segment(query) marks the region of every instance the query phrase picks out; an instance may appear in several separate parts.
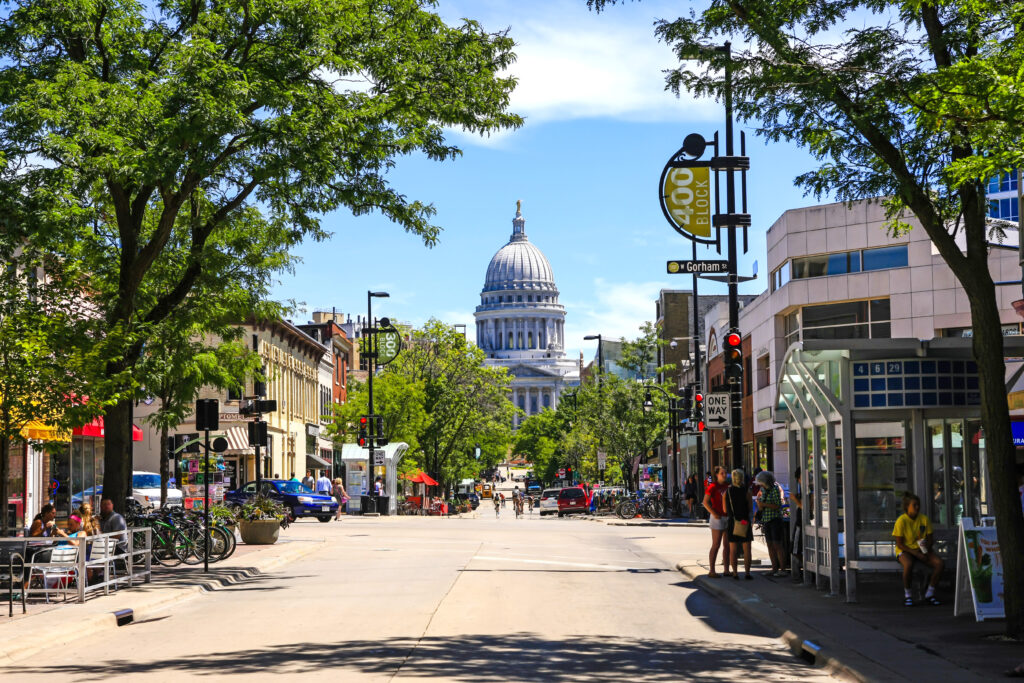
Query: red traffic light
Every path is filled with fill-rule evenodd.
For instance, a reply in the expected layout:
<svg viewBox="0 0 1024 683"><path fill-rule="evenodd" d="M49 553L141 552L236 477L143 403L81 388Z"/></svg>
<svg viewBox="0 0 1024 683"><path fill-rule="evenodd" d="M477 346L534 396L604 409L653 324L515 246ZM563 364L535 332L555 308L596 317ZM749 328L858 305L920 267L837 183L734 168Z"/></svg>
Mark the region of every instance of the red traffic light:
<svg viewBox="0 0 1024 683"><path fill-rule="evenodd" d="M704 400L703 394L698 392L694 397L694 401L701 402Z"/></svg>
<svg viewBox="0 0 1024 683"><path fill-rule="evenodd" d="M369 421L368 417L362 415L359 419L360 426L364 427L368 425Z"/></svg>
<svg viewBox="0 0 1024 683"><path fill-rule="evenodd" d="M739 334L735 332L732 332L727 335L726 340L726 347L736 347L738 348L741 344L741 338Z"/></svg>
<svg viewBox="0 0 1024 683"><path fill-rule="evenodd" d="M697 426L697 431L700 432L704 432L706 428L705 422L703 421L698 421Z"/></svg>

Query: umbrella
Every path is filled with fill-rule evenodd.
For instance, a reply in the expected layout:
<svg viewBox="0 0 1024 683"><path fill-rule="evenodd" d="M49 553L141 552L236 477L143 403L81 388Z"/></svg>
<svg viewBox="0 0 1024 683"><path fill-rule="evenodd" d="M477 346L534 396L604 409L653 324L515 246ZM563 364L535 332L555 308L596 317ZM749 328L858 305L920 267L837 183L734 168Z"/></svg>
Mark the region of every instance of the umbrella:
<svg viewBox="0 0 1024 683"><path fill-rule="evenodd" d="M428 486L436 486L439 484L425 472L421 471L420 472L412 476L407 475L407 478L414 483L422 483Z"/></svg>

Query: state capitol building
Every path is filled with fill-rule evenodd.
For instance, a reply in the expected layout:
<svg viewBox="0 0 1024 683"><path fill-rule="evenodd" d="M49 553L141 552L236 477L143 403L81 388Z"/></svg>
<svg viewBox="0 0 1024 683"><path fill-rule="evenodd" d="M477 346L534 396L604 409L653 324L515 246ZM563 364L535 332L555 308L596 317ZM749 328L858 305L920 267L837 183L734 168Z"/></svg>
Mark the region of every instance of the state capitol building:
<svg viewBox="0 0 1024 683"><path fill-rule="evenodd" d="M579 369L577 363L565 356L564 329L565 309L558 301L559 294L550 264L545 256L527 237L521 205L518 201L510 240L494 254L487 269L480 302L475 311L477 344L487 355L487 365L506 367L512 376L512 401L529 416L547 408L556 408L562 391L579 384Z"/></svg>

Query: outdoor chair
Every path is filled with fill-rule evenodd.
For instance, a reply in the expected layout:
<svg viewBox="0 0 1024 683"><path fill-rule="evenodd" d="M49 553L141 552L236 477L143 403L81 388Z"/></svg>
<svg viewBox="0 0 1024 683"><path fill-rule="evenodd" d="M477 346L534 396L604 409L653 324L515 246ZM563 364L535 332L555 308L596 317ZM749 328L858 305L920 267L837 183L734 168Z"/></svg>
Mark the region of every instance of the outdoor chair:
<svg viewBox="0 0 1024 683"><path fill-rule="evenodd" d="M100 567L104 573L103 578L104 584L114 578L114 588L117 589L117 575L115 557L118 553L115 538L110 536L100 536L91 540L87 566L92 567ZM104 588L109 589L109 585Z"/></svg>
<svg viewBox="0 0 1024 683"><path fill-rule="evenodd" d="M9 617L13 617L14 592L16 588L19 590L23 609L23 614L26 613L26 592L23 588L25 563L26 541L6 541L0 541L0 589L6 588L8 594L9 612Z"/></svg>
<svg viewBox="0 0 1024 683"><path fill-rule="evenodd" d="M52 551L48 562L42 562L38 554L31 564L29 579L30 585L33 577L41 577L46 600L48 604L50 590L58 588L63 589L65 601L67 597L66 588L74 581L79 580L77 563L79 546L69 544L56 546Z"/></svg>

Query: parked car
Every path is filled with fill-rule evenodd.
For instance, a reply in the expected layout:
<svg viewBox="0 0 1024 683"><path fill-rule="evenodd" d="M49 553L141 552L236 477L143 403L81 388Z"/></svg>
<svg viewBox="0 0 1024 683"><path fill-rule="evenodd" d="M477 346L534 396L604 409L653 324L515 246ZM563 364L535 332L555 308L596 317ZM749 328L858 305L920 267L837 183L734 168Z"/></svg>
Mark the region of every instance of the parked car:
<svg viewBox="0 0 1024 683"><path fill-rule="evenodd" d="M132 482L132 498L144 508L159 507L160 503L160 474L146 471L133 471ZM76 507L82 504L83 500L92 503L95 510L99 510L99 502L102 496L103 486L98 485L72 495L72 504ZM180 507L182 503L182 491L168 484L166 506L171 507Z"/></svg>
<svg viewBox="0 0 1024 683"><path fill-rule="evenodd" d="M303 517L315 517L321 522L327 523L337 514L338 502L333 496L315 493L298 482L284 479L261 479L263 495L279 501L291 511L291 521ZM257 494L256 482L252 481L237 490L226 492L225 497L225 504L240 507Z"/></svg>
<svg viewBox="0 0 1024 683"><path fill-rule="evenodd" d="M541 495L539 506L541 516L551 513L559 513L558 498L561 489L545 489Z"/></svg>
<svg viewBox="0 0 1024 683"><path fill-rule="evenodd" d="M587 512L589 505L589 497L586 490L577 486L560 489L557 499L558 516L560 517L571 512Z"/></svg>

